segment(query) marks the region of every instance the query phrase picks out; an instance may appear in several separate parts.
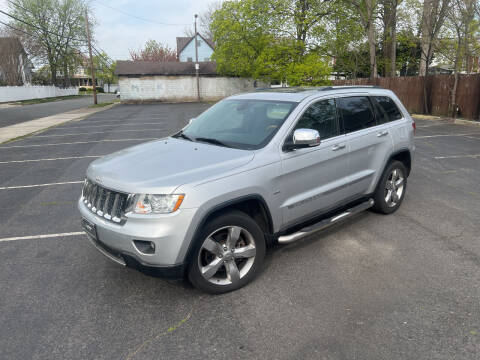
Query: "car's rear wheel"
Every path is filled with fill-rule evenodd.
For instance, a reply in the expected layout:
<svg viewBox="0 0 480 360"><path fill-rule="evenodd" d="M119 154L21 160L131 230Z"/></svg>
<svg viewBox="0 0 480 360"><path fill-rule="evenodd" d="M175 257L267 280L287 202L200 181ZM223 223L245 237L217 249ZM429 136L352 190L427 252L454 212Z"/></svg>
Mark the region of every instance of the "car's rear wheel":
<svg viewBox="0 0 480 360"><path fill-rule="evenodd" d="M400 207L405 195L407 183L406 169L403 163L399 161L392 161L387 167L382 175L374 195L375 204L374 205L373 210L380 213L387 214L393 213Z"/></svg>
<svg viewBox="0 0 480 360"><path fill-rule="evenodd" d="M263 232L255 221L243 212L237 211L232 211L213 219L207 223L201 234L188 271L189 279L194 286L209 293L218 294L235 290L249 283L258 273L263 265L265 253L265 242Z"/></svg>

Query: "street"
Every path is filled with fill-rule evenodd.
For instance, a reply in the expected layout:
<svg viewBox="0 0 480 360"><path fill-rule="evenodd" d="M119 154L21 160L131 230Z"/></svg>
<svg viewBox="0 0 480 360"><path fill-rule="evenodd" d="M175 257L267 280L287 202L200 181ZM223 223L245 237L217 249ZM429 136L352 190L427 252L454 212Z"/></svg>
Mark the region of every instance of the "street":
<svg viewBox="0 0 480 360"><path fill-rule="evenodd" d="M20 123L69 111L87 107L93 105L93 96L86 96L69 99L22 106L16 106L1 108L0 106L0 127L3 127ZM116 94L98 94L98 103L110 102L116 99Z"/></svg>
<svg viewBox="0 0 480 360"><path fill-rule="evenodd" d="M456 125L443 121L417 120L416 151L405 199L399 211L389 216L366 212L298 242L269 249L264 270L254 282L238 291L218 296L202 294L186 282L162 280L115 264L98 252L81 232L79 213L76 206L88 164L100 156L140 143L172 134L210 105L204 103L119 105L80 121L69 122L38 134L0 146L0 285L0 347L3 359L226 359L478 359L480 355L480 161L480 127ZM0 110L0 127L73 109L78 99L17 108ZM35 235L54 234L46 239Z"/></svg>

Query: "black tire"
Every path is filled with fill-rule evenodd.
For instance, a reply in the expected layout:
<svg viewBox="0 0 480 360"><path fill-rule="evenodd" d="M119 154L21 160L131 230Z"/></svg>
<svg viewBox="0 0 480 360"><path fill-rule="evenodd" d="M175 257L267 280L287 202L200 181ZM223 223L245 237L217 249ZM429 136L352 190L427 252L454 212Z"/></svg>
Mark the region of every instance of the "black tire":
<svg viewBox="0 0 480 360"><path fill-rule="evenodd" d="M266 248L264 233L256 222L249 216L241 211L233 210L212 219L204 226L196 240L196 244L191 261L188 267L188 276L191 283L197 288L203 291L213 294L219 294L229 292L245 286L256 277L263 267ZM234 247L239 250L248 248L251 252L252 242L254 242L255 254L253 257L239 258L235 258L236 250L229 246L227 250L228 234L235 229L241 229L239 235L238 240L234 240L236 245ZM223 261L214 276L208 280L201 272L201 265L205 269L207 265L211 264L215 261ZM220 245L220 251L224 252L219 255L215 255L203 247L208 238L214 239L216 243ZM239 272L240 277L234 280L230 280L226 265L230 266L233 260ZM232 259L225 260L227 256L232 257ZM224 273L225 279L221 278ZM230 281L232 283L224 283Z"/></svg>
<svg viewBox="0 0 480 360"><path fill-rule="evenodd" d="M378 213L385 214L390 214L397 211L403 201L407 187L407 171L403 163L395 160L389 163L385 169L380 179L374 194L374 200L375 202L372 210ZM403 180L401 193L399 196L397 191L394 189L391 190L398 199L399 200L388 202L386 198L388 194L388 188L392 186L392 175L395 170L398 172Z"/></svg>

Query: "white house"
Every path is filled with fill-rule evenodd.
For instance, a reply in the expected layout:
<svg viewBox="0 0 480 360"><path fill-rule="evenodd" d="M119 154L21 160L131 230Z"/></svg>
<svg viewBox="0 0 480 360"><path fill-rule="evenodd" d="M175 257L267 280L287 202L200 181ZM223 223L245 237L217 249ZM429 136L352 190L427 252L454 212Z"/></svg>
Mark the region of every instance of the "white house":
<svg viewBox="0 0 480 360"><path fill-rule="evenodd" d="M180 62L195 62L196 57L195 50L195 36L190 37L176 37L177 49L177 57ZM200 33L197 33L198 61L201 62L206 62L211 61L211 57L214 50L215 46L212 40L204 38Z"/></svg>

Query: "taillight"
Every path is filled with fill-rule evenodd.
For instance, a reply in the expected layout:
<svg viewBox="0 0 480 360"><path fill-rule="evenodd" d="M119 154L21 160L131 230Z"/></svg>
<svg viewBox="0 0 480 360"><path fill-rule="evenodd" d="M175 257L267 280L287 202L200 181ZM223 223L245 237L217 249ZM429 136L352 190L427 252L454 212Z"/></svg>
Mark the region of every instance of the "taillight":
<svg viewBox="0 0 480 360"><path fill-rule="evenodd" d="M416 132L416 124L414 120L412 120L412 125L414 132L414 136Z"/></svg>

